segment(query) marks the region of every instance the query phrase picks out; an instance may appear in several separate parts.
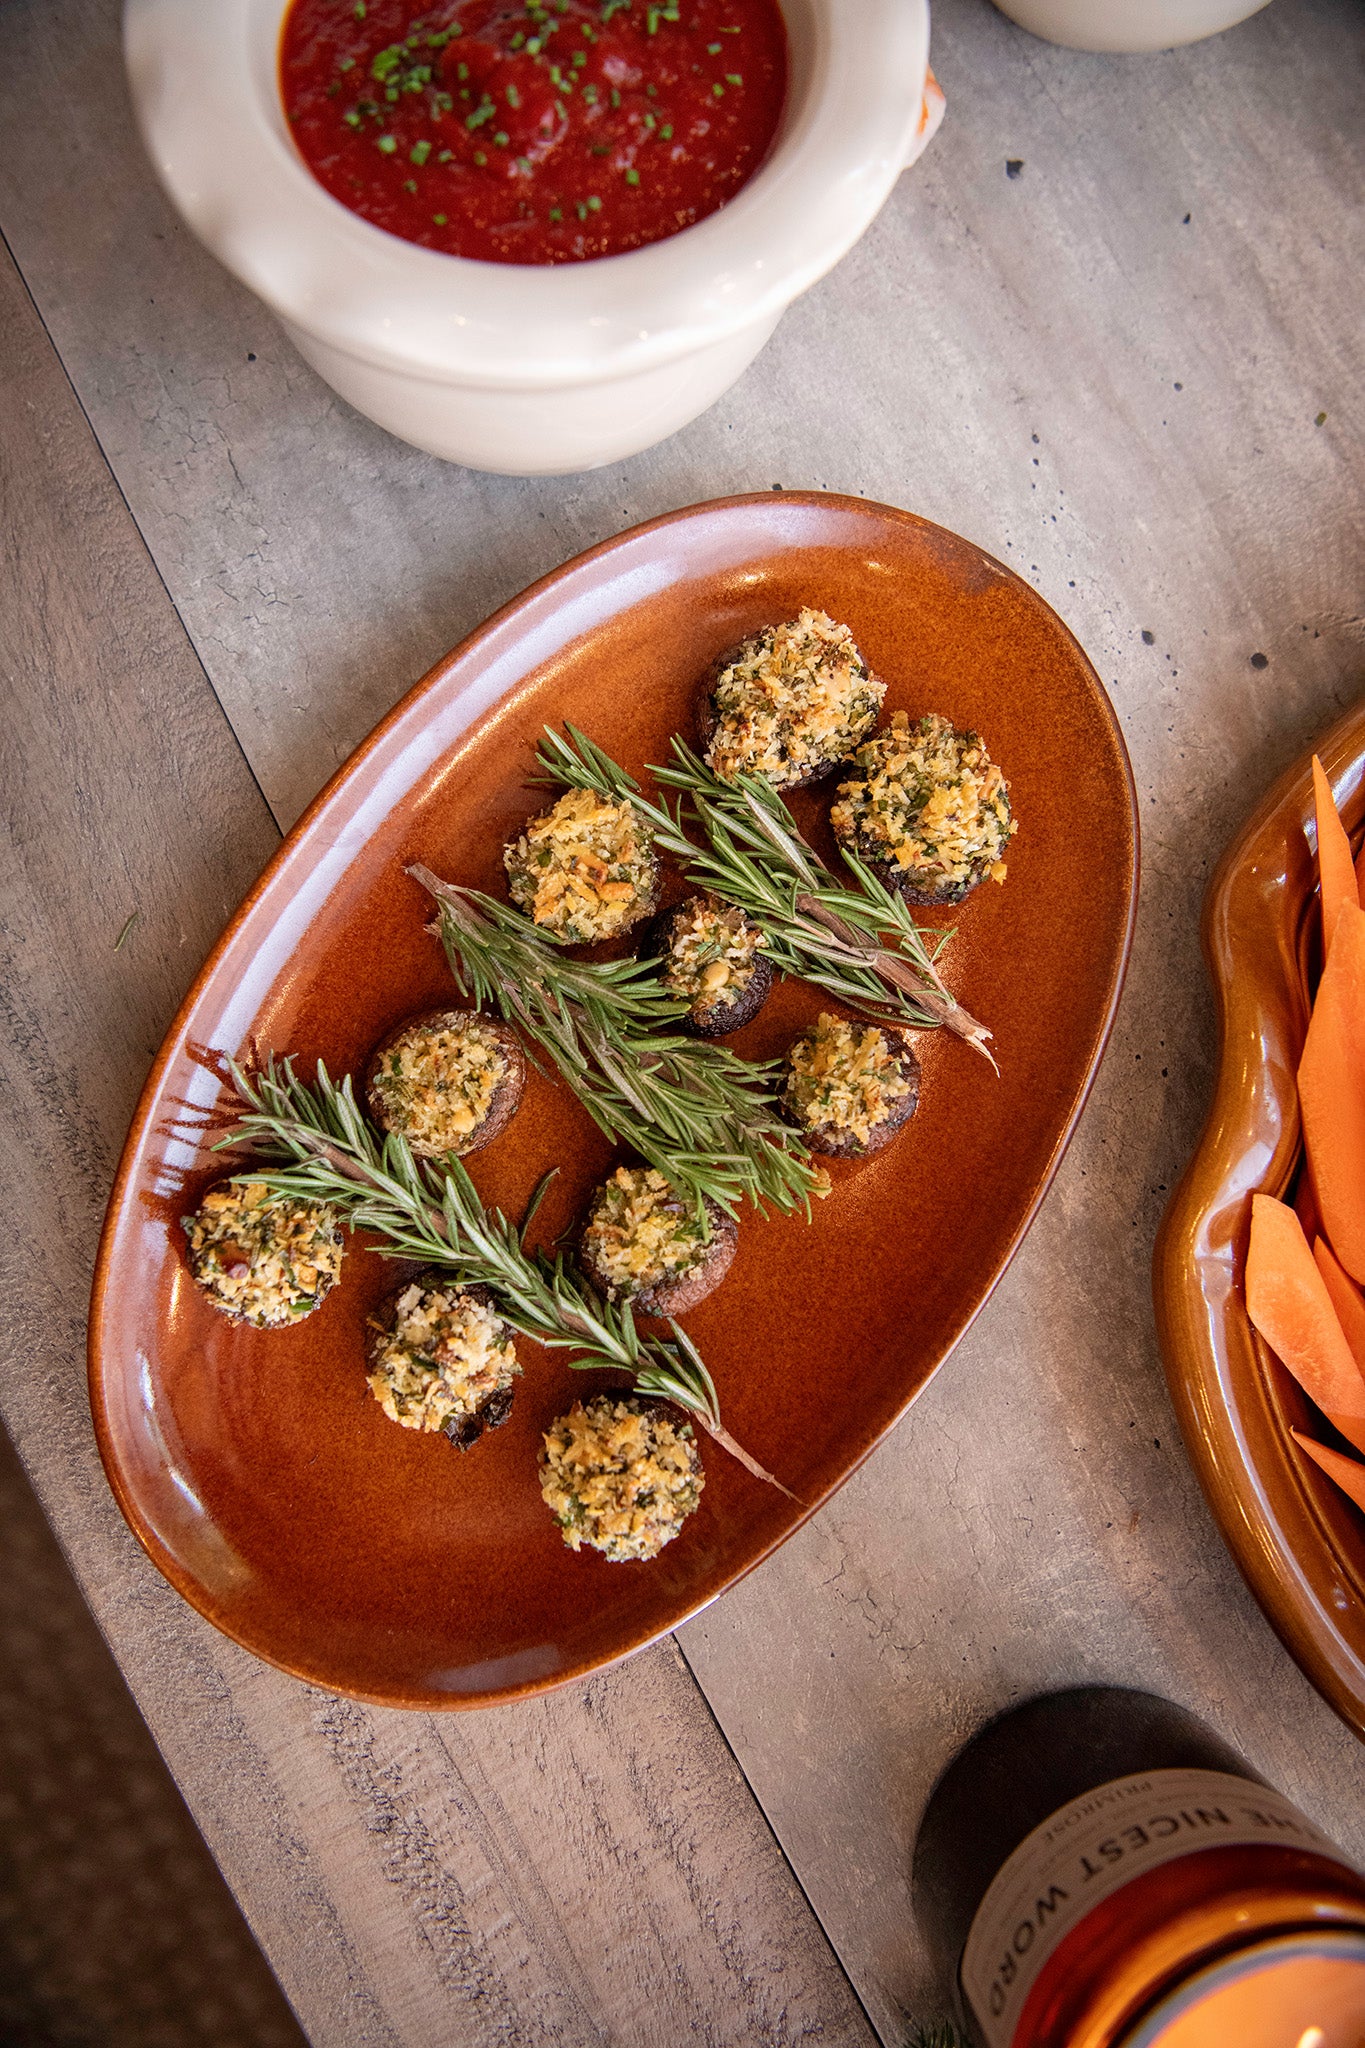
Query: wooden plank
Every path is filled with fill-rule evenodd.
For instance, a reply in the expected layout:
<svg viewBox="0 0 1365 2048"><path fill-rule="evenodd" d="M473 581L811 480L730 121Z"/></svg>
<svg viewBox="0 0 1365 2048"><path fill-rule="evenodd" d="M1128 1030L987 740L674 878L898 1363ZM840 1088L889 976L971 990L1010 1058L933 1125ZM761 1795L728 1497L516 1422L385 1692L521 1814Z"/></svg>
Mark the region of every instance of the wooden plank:
<svg viewBox="0 0 1365 2048"><path fill-rule="evenodd" d="M324 2043L616 2043L669 2048L681 2040L866 2044L871 2032L684 1665L670 1646L556 1700L450 1723L343 1704L261 1665L199 1622L160 1579L121 1523L97 1465L83 1389L83 1317L103 1199L139 1081L184 987L223 920L275 842L277 833L113 484L12 264L0 262L0 554L6 574L0 645L7 704L1 979L5 1004L0 1135L12 1172L0 1241L0 1400L6 1421L158 1740L313 2040Z"/></svg>
<svg viewBox="0 0 1365 2048"><path fill-rule="evenodd" d="M798 484L865 491L939 518L1018 566L1061 609L1111 684L1132 749L1147 831L1143 916L1121 1028L1078 1144L1010 1279L908 1423L805 1534L684 1634L688 1657L885 2038L938 2001L910 1925L903 1873L924 1791L957 1739L1014 1691L1086 1674L1151 1684L1211 1716L1341 1837L1362 1850L1362 1756L1281 1654L1231 1569L1179 1450L1156 1356L1146 1292L1151 1233L1204 1110L1212 1032L1195 931L1209 864L1258 789L1359 688L1360 358L1349 280L1362 270L1357 84L1363 22L1349 0L1282 0L1228 36L1152 59L1089 59L1032 42L980 0L936 0L934 57L951 102L943 133L850 259L795 308L736 393L658 451L600 475L547 483L477 478L408 452L341 408L294 358L265 315L184 234L157 193L126 121L111 0L8 0L0 25L0 215L188 629L283 820L426 662L541 569L634 519L727 490Z"/></svg>

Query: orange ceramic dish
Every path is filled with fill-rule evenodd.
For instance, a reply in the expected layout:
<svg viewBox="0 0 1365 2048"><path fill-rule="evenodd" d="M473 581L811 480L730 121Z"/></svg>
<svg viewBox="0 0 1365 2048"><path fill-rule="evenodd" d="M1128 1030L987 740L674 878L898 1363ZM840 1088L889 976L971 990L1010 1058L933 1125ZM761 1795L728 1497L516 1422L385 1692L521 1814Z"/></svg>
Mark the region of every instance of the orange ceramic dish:
<svg viewBox="0 0 1365 2048"><path fill-rule="evenodd" d="M90 1342L92 1404L101 1450L119 1503L155 1562L198 1611L255 1652L316 1683L380 1702L424 1709L478 1705L538 1692L619 1658L683 1620L765 1556L855 1469L951 1350L1000 1278L1056 1168L1109 1032L1129 946L1136 880L1136 821L1126 753L1106 695L1072 636L1030 587L968 543L907 514L848 498L792 494L706 504L628 533L561 569L506 608L434 669L365 743L290 836L221 940L182 1009L143 1094L112 1198L96 1276ZM1001 1074L945 1033L922 1035L923 1108L896 1145L869 1162L832 1162L836 1188L814 1218L747 1219L727 1282L687 1318L737 1438L801 1497L796 1504L703 1439L706 1491L682 1532L653 1562L617 1564L567 1549L540 1498L535 1466L542 1431L573 1402L611 1384L525 1342L511 1419L467 1454L388 1423L365 1385L363 1320L395 1283L394 1267L356 1246L322 1309L289 1330L260 1333L216 1317L185 1273L177 1221L223 1168L209 1153L222 1056L257 1044L354 1072L397 1019L451 1002L451 981L408 861L500 893L502 844L545 799L525 784L541 725L572 718L636 773L689 724L696 682L716 653L808 602L847 622L890 689L888 708L941 709L985 734L1008 772L1020 825L1006 886L983 888L959 913L946 968L955 992L993 1027ZM546 1234L569 1227L613 1162L612 1150L567 1093L533 1071L517 1118L469 1163L482 1197L518 1216L549 1163L562 1169L543 1214ZM734 1042L745 1055L775 1056L828 1000L788 981ZM797 805L828 857L836 858L816 793Z"/></svg>
<svg viewBox="0 0 1365 2048"><path fill-rule="evenodd" d="M1155 1250L1154 1285L1158 1327L1170 1387L1189 1455L1235 1558L1275 1629L1312 1681L1345 1719L1365 1736L1365 1534L1360 1515L1292 1443L1290 1427L1320 1437L1324 1426L1309 1401L1251 1328L1241 1286L1253 1193L1290 1194L1302 1159L1295 1077L1321 959L1310 755L1276 783L1227 852L1208 888L1202 939L1218 1005L1220 1051L1213 1104L1196 1152L1167 1210ZM1355 846L1365 826L1365 705L1341 719L1317 747Z"/></svg>

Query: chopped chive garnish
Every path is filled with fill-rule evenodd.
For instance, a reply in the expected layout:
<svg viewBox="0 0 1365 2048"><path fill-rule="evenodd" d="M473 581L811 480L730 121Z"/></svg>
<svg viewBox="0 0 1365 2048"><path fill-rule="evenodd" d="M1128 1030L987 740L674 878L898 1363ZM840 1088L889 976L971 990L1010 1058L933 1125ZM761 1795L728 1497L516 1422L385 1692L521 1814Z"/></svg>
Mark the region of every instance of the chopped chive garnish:
<svg viewBox="0 0 1365 2048"><path fill-rule="evenodd" d="M513 110L519 110L521 103L520 93L514 84L508 84L504 95L507 103Z"/></svg>
<svg viewBox="0 0 1365 2048"><path fill-rule="evenodd" d="M469 74L468 65L462 61L457 64L457 80L462 83L468 80Z"/></svg>
<svg viewBox="0 0 1365 2048"><path fill-rule="evenodd" d="M549 210L548 219L552 222L561 222L563 217L562 209L558 207L553 207Z"/></svg>
<svg viewBox="0 0 1365 2048"><path fill-rule="evenodd" d="M433 223L439 227L444 227L448 221L448 216L444 213L437 213L432 216Z"/></svg>
<svg viewBox="0 0 1365 2048"><path fill-rule="evenodd" d="M338 69L343 73L347 72L354 67L356 61L353 57L347 56L339 61Z"/></svg>
<svg viewBox="0 0 1365 2048"><path fill-rule="evenodd" d="M346 124L357 130L361 125L361 116L356 112L352 110L347 112L344 116Z"/></svg>
<svg viewBox="0 0 1365 2048"><path fill-rule="evenodd" d="M444 163L452 160L453 152L448 149L442 149L438 154L437 159L438 163Z"/></svg>
<svg viewBox="0 0 1365 2048"><path fill-rule="evenodd" d="M415 196L418 190L416 182L410 179L405 181L404 186L405 191Z"/></svg>
<svg viewBox="0 0 1365 2048"><path fill-rule="evenodd" d="M531 176L532 168L531 160L524 156L519 156L515 161L518 169L526 176Z"/></svg>
<svg viewBox="0 0 1365 2048"><path fill-rule="evenodd" d="M711 43L707 45L707 54L713 55L721 53L722 45L718 43Z"/></svg>
<svg viewBox="0 0 1365 2048"><path fill-rule="evenodd" d="M589 209L594 212L600 211L602 206L602 201L599 195L590 195L586 203Z"/></svg>
<svg viewBox="0 0 1365 2048"><path fill-rule="evenodd" d="M620 107L621 103L621 96L618 89L613 88L610 95L610 100L611 106L615 109Z"/></svg>
<svg viewBox="0 0 1365 2048"><path fill-rule="evenodd" d="M587 52L582 51L573 51L570 61L573 67L579 69L586 67L588 60Z"/></svg>
<svg viewBox="0 0 1365 2048"><path fill-rule="evenodd" d="M640 183L640 175L638 171L633 168L626 169L625 178L626 183L631 186L638 186Z"/></svg>
<svg viewBox="0 0 1365 2048"><path fill-rule="evenodd" d="M488 159L486 153L480 150L475 152L473 160L476 166L482 167L487 165Z"/></svg>
<svg viewBox="0 0 1365 2048"><path fill-rule="evenodd" d="M365 0L355 0L355 5L353 10L355 19L360 20L364 20L366 16L366 9Z"/></svg>
<svg viewBox="0 0 1365 2048"><path fill-rule="evenodd" d="M410 152L410 161L419 168L425 164L431 152L432 145L429 140L423 139L414 144Z"/></svg>
<svg viewBox="0 0 1365 2048"><path fill-rule="evenodd" d="M743 83L743 79L741 74L725 74L726 81L735 87L742 87Z"/></svg>
<svg viewBox="0 0 1365 2048"><path fill-rule="evenodd" d="M713 84L712 89L713 95L717 97L723 97L725 92L724 86L718 82Z"/></svg>
<svg viewBox="0 0 1365 2048"><path fill-rule="evenodd" d="M659 132L660 138L666 141L671 140L674 132L671 124L667 124L660 128Z"/></svg>
<svg viewBox="0 0 1365 2048"><path fill-rule="evenodd" d="M496 109L491 99L485 98L475 112L466 118L465 125L468 130L473 131L495 115Z"/></svg>
<svg viewBox="0 0 1365 2048"><path fill-rule="evenodd" d="M384 134L377 139L377 146L382 153L393 154L397 148L397 141L392 135Z"/></svg>
<svg viewBox="0 0 1365 2048"><path fill-rule="evenodd" d="M509 135L504 131L499 130L494 135L492 139L496 147L504 148L508 146L509 142Z"/></svg>
<svg viewBox="0 0 1365 2048"><path fill-rule="evenodd" d="M587 220L588 209L585 203L578 202L576 208L577 215L581 223Z"/></svg>

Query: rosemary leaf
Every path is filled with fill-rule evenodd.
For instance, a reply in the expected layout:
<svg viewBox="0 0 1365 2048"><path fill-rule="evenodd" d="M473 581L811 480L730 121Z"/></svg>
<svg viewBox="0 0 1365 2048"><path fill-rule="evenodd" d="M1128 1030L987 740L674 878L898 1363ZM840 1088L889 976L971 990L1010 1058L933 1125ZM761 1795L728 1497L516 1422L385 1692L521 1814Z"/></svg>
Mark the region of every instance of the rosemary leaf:
<svg viewBox="0 0 1365 2048"><path fill-rule="evenodd" d="M350 1076L335 1084L320 1060L312 1088L298 1077L293 1059L271 1056L263 1068L249 1074L235 1062L227 1063L242 1114L215 1150L245 1145L269 1163L240 1174L285 1196L333 1205L352 1227L378 1239L382 1256L417 1260L448 1272L461 1286L484 1285L495 1296L501 1318L515 1331L543 1345L574 1353L566 1362L575 1370L611 1369L629 1374L637 1394L671 1401L694 1417L712 1438L759 1478L789 1492L736 1442L722 1422L715 1384L698 1350L675 1321L670 1339L644 1337L636 1328L629 1302L608 1302L567 1266L563 1253L529 1252L523 1240L552 1174L541 1181L520 1231L497 1209L485 1209L465 1168L453 1154L440 1165L415 1159L405 1140L393 1133L381 1137L359 1111Z"/></svg>
<svg viewBox="0 0 1365 2048"><path fill-rule="evenodd" d="M742 1061L728 1050L670 1031L686 1010L662 988L651 961L592 963L569 958L521 913L479 892L444 882L425 867L407 870L438 901L440 934L454 978L465 997L498 1009L556 1068L609 1139L632 1147L692 1204L705 1227L708 1198L732 1216L746 1197L758 1207L809 1211L810 1197L828 1192L828 1179L772 1107L774 1068Z"/></svg>
<svg viewBox="0 0 1365 2048"><path fill-rule="evenodd" d="M650 769L660 783L681 793L673 809L645 798L637 782L581 731L569 724L566 737L548 728L537 755L546 782L568 787L587 787L616 802L631 801L646 820L659 847L683 863L690 881L735 904L765 932L773 966L816 985L876 1020L912 1028L947 1027L990 1061L989 1032L950 995L937 971L937 958L952 933L935 934L931 945L903 902L854 857L846 854L852 881L843 884L805 840L783 797L759 776L722 780L677 736L672 743L674 765Z"/></svg>

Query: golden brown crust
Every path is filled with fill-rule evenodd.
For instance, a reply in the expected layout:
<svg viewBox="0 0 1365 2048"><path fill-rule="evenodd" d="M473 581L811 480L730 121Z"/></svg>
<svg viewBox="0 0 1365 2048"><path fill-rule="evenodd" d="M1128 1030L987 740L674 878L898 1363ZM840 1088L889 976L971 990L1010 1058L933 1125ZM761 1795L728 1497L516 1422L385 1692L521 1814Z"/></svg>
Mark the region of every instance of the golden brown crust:
<svg viewBox="0 0 1365 2048"><path fill-rule="evenodd" d="M520 1105L526 1079L527 1067L524 1051L516 1032L502 1020L477 1012L455 1009L432 1009L411 1015L395 1025L375 1047L366 1066L365 1085L366 1103L372 1118L384 1131L394 1128L376 1081L384 1059L407 1033L425 1028L440 1029L454 1028L476 1015L484 1032L496 1043L507 1065L487 1109L472 1131L454 1149L460 1157L489 1145L505 1129ZM421 1156L440 1157L423 1146L413 1144L412 1149Z"/></svg>
<svg viewBox="0 0 1365 2048"><path fill-rule="evenodd" d="M891 1056L903 1087L869 1127L865 1137L835 1122L826 1120L809 1123L792 1109L785 1087L779 1105L781 1112L800 1132L809 1149L823 1155L844 1158L867 1157L883 1150L914 1116L918 1108L921 1078L920 1064L911 1046L898 1032L863 1023L856 1027L860 1032L873 1030ZM804 1031L795 1038L787 1059L811 1035Z"/></svg>
<svg viewBox="0 0 1365 2048"><path fill-rule="evenodd" d="M707 755L719 724L719 717L715 699L715 692L722 674L742 656L747 643L741 642L717 656L707 669L699 685L695 702L695 722L702 755ZM839 760L813 766L782 785L783 794L822 783L846 766L846 761Z"/></svg>
<svg viewBox="0 0 1365 2048"><path fill-rule="evenodd" d="M738 1244L738 1226L733 1218L708 1198L706 1208L711 1233L701 1260L681 1274L664 1278L630 1295L631 1305L636 1312L664 1318L681 1316L697 1306L721 1284L733 1260ZM592 1213L591 1205L579 1235L577 1247L579 1262L593 1287L610 1299L613 1293L613 1281L596 1258L586 1229Z"/></svg>
<svg viewBox="0 0 1365 2048"><path fill-rule="evenodd" d="M702 752L708 764L723 777L744 771L761 775L784 792L815 785L839 771L874 724L886 687L868 668L847 626L806 605L795 618L765 626L715 657L699 681L694 712ZM726 738L726 719L738 722Z"/></svg>
<svg viewBox="0 0 1365 2048"><path fill-rule="evenodd" d="M946 879L937 884L918 883L895 863L878 856L860 834L850 838L835 827L835 836L841 845L848 845L860 861L892 894L899 894L908 905L921 908L950 907L961 902L987 878L988 871L977 872L955 883Z"/></svg>
<svg viewBox="0 0 1365 2048"><path fill-rule="evenodd" d="M440 1268L426 1268L399 1284L369 1312L365 1337L366 1363L370 1373L378 1367L386 1338L397 1323L399 1302L412 1286L460 1295L496 1312L497 1304L491 1290L481 1284L461 1285ZM440 1429L457 1450L468 1451L483 1435L505 1423L510 1418L514 1389L510 1386L495 1390L473 1415L451 1415Z"/></svg>
<svg viewBox="0 0 1365 2048"><path fill-rule="evenodd" d="M684 1023L695 1035L705 1038L718 1037L738 1030L756 1016L772 990L775 973L770 960L761 952L756 955L749 980L737 994L710 1003L699 997L688 1010ZM639 957L664 959L683 920L698 902L704 900L704 894L694 894L660 913L649 925L639 949Z"/></svg>

